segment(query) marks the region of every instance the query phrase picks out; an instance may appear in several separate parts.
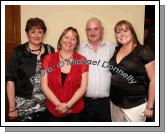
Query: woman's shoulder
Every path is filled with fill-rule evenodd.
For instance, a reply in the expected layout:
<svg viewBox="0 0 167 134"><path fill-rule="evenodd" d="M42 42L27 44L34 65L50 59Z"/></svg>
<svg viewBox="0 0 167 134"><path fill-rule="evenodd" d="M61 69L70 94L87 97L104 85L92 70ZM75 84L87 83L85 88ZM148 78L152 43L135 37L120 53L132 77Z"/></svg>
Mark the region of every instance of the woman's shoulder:
<svg viewBox="0 0 167 134"><path fill-rule="evenodd" d="M138 45L136 50L136 54L140 56L139 57L143 60L144 64L145 64L155 59L154 53L152 52L151 48L145 45Z"/></svg>
<svg viewBox="0 0 167 134"><path fill-rule="evenodd" d="M44 56L46 57L53 58L58 57L59 53L57 52L53 52L55 53L50 53Z"/></svg>
<svg viewBox="0 0 167 134"><path fill-rule="evenodd" d="M15 53L17 55L21 55L25 53L26 53L27 47L26 48L27 44L27 41L26 43L18 45L15 47L14 46L13 53Z"/></svg>
<svg viewBox="0 0 167 134"><path fill-rule="evenodd" d="M52 45L43 43L45 49L50 50L48 51L52 51L49 53L51 53L55 52L55 49Z"/></svg>
<svg viewBox="0 0 167 134"><path fill-rule="evenodd" d="M54 52L56 53L52 53L45 55L42 61L45 63L49 64L50 65L54 63L54 65L56 61L57 63L59 59L58 52Z"/></svg>
<svg viewBox="0 0 167 134"><path fill-rule="evenodd" d="M26 43L18 45L13 49L15 50L20 50L26 48L27 42Z"/></svg>
<svg viewBox="0 0 167 134"><path fill-rule="evenodd" d="M139 44L138 43L137 48L136 50L140 52L141 54L146 53L152 53L151 50L152 49L148 46Z"/></svg>

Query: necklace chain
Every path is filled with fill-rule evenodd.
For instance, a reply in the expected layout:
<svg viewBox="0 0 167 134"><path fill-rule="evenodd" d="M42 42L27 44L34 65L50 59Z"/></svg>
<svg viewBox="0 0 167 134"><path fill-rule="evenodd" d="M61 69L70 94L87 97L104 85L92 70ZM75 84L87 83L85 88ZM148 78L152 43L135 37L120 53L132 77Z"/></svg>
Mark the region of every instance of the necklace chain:
<svg viewBox="0 0 167 134"><path fill-rule="evenodd" d="M28 44L27 46L28 50L31 52L35 52L39 51L39 54L38 52L37 56L41 53L42 45L40 45L40 48L35 50L30 49Z"/></svg>
<svg viewBox="0 0 167 134"><path fill-rule="evenodd" d="M72 58L72 56L69 58L65 59L61 54L60 52L60 57L65 61L67 62L68 61Z"/></svg>
<svg viewBox="0 0 167 134"><path fill-rule="evenodd" d="M35 50L29 48L29 45L27 45L27 48L30 49L28 50L32 52L41 51L42 45L40 45L40 48Z"/></svg>

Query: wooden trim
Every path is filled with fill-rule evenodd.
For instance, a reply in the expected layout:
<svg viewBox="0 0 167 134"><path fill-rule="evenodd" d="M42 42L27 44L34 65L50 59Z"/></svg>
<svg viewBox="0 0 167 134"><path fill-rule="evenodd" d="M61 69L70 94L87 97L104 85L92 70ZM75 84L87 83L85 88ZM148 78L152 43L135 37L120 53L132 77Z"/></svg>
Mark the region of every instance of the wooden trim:
<svg viewBox="0 0 167 134"><path fill-rule="evenodd" d="M10 53L6 53L6 63L7 63L9 59L8 59L12 53L14 47L16 47L16 46L21 44L21 21L20 6L18 5L6 5L5 8L5 51L8 52L12 52Z"/></svg>
<svg viewBox="0 0 167 134"><path fill-rule="evenodd" d="M13 15L14 19L13 17L14 23L14 42L15 46L21 44L21 24L20 20L21 22L20 10L20 6L19 5L15 5L14 7L13 5Z"/></svg>
<svg viewBox="0 0 167 134"><path fill-rule="evenodd" d="M20 10L20 6L18 5L5 5L5 64L6 66L10 58L12 53L13 53L13 48L20 44L21 44L21 25L20 21L21 23ZM5 93L5 103L4 101L5 105L5 121L11 121L9 122L13 121L9 119L8 114L8 108L9 106L6 92ZM6 88L5 87L5 92L6 90ZM6 83L5 84L6 86Z"/></svg>

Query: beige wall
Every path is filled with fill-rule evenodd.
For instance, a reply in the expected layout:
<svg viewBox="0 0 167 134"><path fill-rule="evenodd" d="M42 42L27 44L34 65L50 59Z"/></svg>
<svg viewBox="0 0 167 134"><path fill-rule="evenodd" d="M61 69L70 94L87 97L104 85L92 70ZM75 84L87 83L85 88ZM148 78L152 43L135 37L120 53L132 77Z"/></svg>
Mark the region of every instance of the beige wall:
<svg viewBox="0 0 167 134"><path fill-rule="evenodd" d="M125 19L131 22L133 25L135 29L139 39L141 43L143 43L144 23L144 5L135 5L137 6L132 5L128 6L128 5L119 6L113 5L115 6L108 5L110 6L92 6L94 5L88 6L67 6L59 5L47 6L25 5L21 5L21 39L22 43L26 41L27 41L27 39L25 31L24 31L27 19L31 17L38 17L42 18L45 22L47 26L48 29L45 38L44 42L53 45L56 49L57 42L60 35L64 29L70 26L77 28L81 38L81 42L85 41L86 40L85 29L85 25L87 20L92 17L96 17L100 19L104 25L105 31L104 39L111 42L115 42L115 38L113 29L114 29L115 24L120 20Z"/></svg>

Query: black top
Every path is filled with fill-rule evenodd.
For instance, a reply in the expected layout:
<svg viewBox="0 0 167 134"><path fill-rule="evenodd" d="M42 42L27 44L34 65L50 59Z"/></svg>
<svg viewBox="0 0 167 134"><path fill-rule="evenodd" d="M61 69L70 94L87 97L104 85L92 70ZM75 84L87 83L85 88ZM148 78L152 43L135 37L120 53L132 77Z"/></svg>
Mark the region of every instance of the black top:
<svg viewBox="0 0 167 134"><path fill-rule="evenodd" d="M65 73L61 72L61 79L62 85L64 85L65 80L67 76L67 73Z"/></svg>
<svg viewBox="0 0 167 134"><path fill-rule="evenodd" d="M15 83L16 96L19 96L25 98L30 98L32 97L33 87L33 79L36 73L35 70L36 72L37 59L37 55L33 54L27 50L27 44L28 44L27 42L14 48L13 54L11 57L7 66L6 73L6 81L14 81ZM51 52L54 52L54 48L49 45L45 44L43 44L45 49L45 51L41 56L41 61L44 57L44 56L48 54L48 45L50 48Z"/></svg>
<svg viewBox="0 0 167 134"><path fill-rule="evenodd" d="M141 104L145 102L146 98L146 92L148 88L146 81L148 77L146 72L145 65L146 64L154 60L154 56L151 50L147 47L141 45L137 45L131 53L126 56L121 60L119 64L116 63L116 56L121 46L117 47L115 52L113 56L110 60L110 64L109 68L112 74L111 81L110 98L113 103L118 106L124 108L130 108Z"/></svg>

